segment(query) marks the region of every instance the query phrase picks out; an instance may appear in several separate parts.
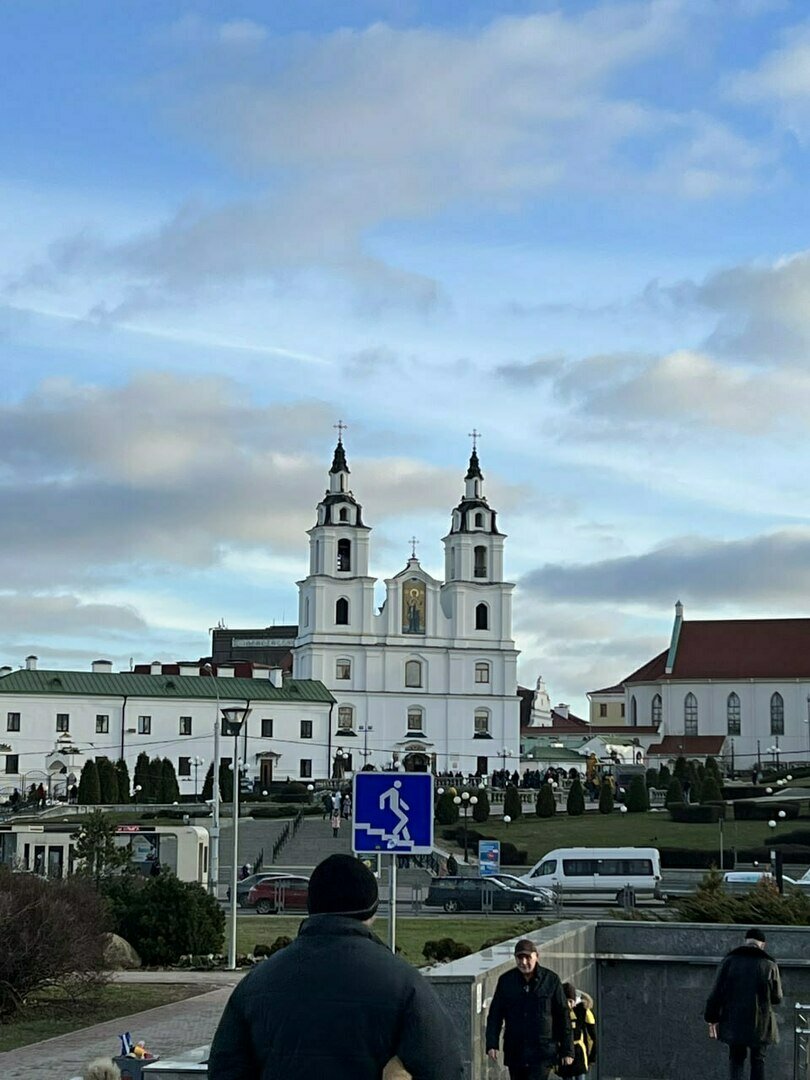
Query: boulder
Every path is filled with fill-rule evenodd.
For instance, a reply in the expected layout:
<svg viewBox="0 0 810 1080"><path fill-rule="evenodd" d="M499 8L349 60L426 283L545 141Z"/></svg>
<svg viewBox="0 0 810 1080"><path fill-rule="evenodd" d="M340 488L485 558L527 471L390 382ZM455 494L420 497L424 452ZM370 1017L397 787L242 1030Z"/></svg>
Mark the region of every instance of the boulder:
<svg viewBox="0 0 810 1080"><path fill-rule="evenodd" d="M123 938L115 934L105 934L104 958L106 965L113 970L133 970L141 967L141 960L134 948Z"/></svg>

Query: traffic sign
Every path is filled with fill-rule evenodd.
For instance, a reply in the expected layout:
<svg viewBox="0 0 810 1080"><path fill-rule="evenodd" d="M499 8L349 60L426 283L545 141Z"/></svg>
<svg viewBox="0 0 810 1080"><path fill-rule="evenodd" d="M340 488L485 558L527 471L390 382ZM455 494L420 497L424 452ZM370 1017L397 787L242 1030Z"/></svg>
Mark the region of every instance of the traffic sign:
<svg viewBox="0 0 810 1080"><path fill-rule="evenodd" d="M491 876L500 873L500 841L479 840L479 876L484 877Z"/></svg>
<svg viewBox="0 0 810 1080"><path fill-rule="evenodd" d="M353 803L353 852L374 852L406 855L431 853L433 849L433 776L427 773L373 772L360 772L354 774Z"/></svg>

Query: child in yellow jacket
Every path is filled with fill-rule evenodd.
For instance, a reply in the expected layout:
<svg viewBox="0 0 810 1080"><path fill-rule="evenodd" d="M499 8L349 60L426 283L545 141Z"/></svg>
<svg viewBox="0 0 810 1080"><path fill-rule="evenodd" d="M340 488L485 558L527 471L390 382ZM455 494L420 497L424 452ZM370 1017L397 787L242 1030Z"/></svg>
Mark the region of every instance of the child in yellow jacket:
<svg viewBox="0 0 810 1080"><path fill-rule="evenodd" d="M593 1001L587 993L580 991L570 982L564 982L563 987L569 1006L574 1046L574 1061L572 1065L557 1065L556 1070L558 1076L567 1080L587 1080L586 1074L596 1058L596 1025L593 1009Z"/></svg>

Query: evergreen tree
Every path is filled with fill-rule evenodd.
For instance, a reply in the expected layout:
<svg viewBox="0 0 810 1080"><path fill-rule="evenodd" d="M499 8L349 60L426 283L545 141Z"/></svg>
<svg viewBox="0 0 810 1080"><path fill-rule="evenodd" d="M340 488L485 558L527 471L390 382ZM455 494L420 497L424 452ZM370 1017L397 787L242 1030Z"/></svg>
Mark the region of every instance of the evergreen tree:
<svg viewBox="0 0 810 1080"><path fill-rule="evenodd" d="M478 801L472 810L472 816L473 820L479 823L485 822L489 819L490 813L490 806L488 794L485 788L481 788L475 792Z"/></svg>
<svg viewBox="0 0 810 1080"><path fill-rule="evenodd" d="M437 824L446 825L451 825L456 823L459 818L459 809L453 801L454 797L454 789L446 789L437 799L435 805L435 820Z"/></svg>
<svg viewBox="0 0 810 1080"><path fill-rule="evenodd" d="M209 766L205 776L201 797L203 801L210 801L213 797L213 761Z"/></svg>
<svg viewBox="0 0 810 1080"><path fill-rule="evenodd" d="M722 801L722 797L720 787L717 778L707 770L704 780L700 789L700 803L702 804Z"/></svg>
<svg viewBox="0 0 810 1080"><path fill-rule="evenodd" d="M603 782L600 787L599 802L599 812L602 814L611 814L614 809L614 798L613 791L609 783Z"/></svg>
<svg viewBox="0 0 810 1080"><path fill-rule="evenodd" d="M675 803L683 803L683 790L681 782L677 777L673 777L670 781L667 789L666 800L666 804Z"/></svg>
<svg viewBox="0 0 810 1080"><path fill-rule="evenodd" d="M556 810L556 802L553 790L549 782L543 782L540 787L536 799L536 816L544 818L549 818L554 817Z"/></svg>
<svg viewBox="0 0 810 1080"><path fill-rule="evenodd" d="M78 792L78 803L82 805L97 805L100 801L100 788L98 770L95 760L90 759L85 764L81 773Z"/></svg>
<svg viewBox="0 0 810 1080"><path fill-rule="evenodd" d="M676 760L673 771L676 778L683 782L687 775L688 767L685 757L679 756Z"/></svg>
<svg viewBox="0 0 810 1080"><path fill-rule="evenodd" d="M164 758L161 764L161 802L167 804L171 804L176 801L179 802L180 798L180 794L178 782L173 762L168 758Z"/></svg>
<svg viewBox="0 0 810 1080"><path fill-rule="evenodd" d="M627 794L626 803L628 812L646 812L649 808L649 801L647 787L644 778L638 774L632 780Z"/></svg>
<svg viewBox="0 0 810 1080"><path fill-rule="evenodd" d="M522 816L522 805L520 795L516 786L511 783L506 787L504 801L504 815L509 815L514 822Z"/></svg>
<svg viewBox="0 0 810 1080"><path fill-rule="evenodd" d="M712 756L707 756L705 764L706 773L713 775L719 782L721 778L721 773L716 758Z"/></svg>
<svg viewBox="0 0 810 1080"><path fill-rule="evenodd" d="M690 800L696 801L701 785L701 781L696 762L689 760L687 768L687 779L690 785Z"/></svg>
<svg viewBox="0 0 810 1080"><path fill-rule="evenodd" d="M143 802L147 801L149 782L148 776L149 772L149 757L145 752L141 752L136 761L133 778L133 787L141 790L135 792L135 797L137 802Z"/></svg>
<svg viewBox="0 0 810 1080"><path fill-rule="evenodd" d="M119 804L127 804L131 802L130 791L130 781L128 768L125 759L119 759L115 765L117 780L118 800Z"/></svg>
<svg viewBox="0 0 810 1080"><path fill-rule="evenodd" d="M662 765L659 771L659 788L663 790L667 789L672 778L672 775L667 765Z"/></svg>
<svg viewBox="0 0 810 1080"><path fill-rule="evenodd" d="M103 757L97 762L100 796L99 802L106 805L114 805L118 803L118 780L114 765L108 757Z"/></svg>
<svg viewBox="0 0 810 1080"><path fill-rule="evenodd" d="M567 801L567 813L571 816L581 816L585 811L585 802L583 788L578 776L573 781L569 790Z"/></svg>
<svg viewBox="0 0 810 1080"><path fill-rule="evenodd" d="M72 837L76 841L75 855L81 867L82 872L92 877L98 887L101 881L126 865L130 858L130 847L121 847L115 843L116 829L114 821L97 809ZM88 762L82 774L82 780L87 766L94 763ZM96 783L99 776L96 772Z"/></svg>
<svg viewBox="0 0 810 1080"><path fill-rule="evenodd" d="M648 789L658 788L660 784L659 775L659 771L650 767L646 772L646 782Z"/></svg>
<svg viewBox="0 0 810 1080"><path fill-rule="evenodd" d="M225 761L221 759L219 772L220 800L223 802L232 802L233 798L233 772Z"/></svg>
<svg viewBox="0 0 810 1080"><path fill-rule="evenodd" d="M162 787L163 783L162 762L159 757L149 758L149 764L147 772L147 801L151 803L160 803L162 800Z"/></svg>

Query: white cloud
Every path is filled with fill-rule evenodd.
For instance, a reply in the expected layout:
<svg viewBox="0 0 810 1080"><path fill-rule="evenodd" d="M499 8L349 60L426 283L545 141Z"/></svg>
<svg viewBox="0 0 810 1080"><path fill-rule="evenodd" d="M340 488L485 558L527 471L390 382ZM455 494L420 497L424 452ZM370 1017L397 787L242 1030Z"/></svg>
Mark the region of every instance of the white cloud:
<svg viewBox="0 0 810 1080"><path fill-rule="evenodd" d="M791 27L784 33L782 45L768 53L756 68L740 73L729 81L729 93L732 98L746 104L760 104L772 110L779 122L803 140L810 136L810 22Z"/></svg>

